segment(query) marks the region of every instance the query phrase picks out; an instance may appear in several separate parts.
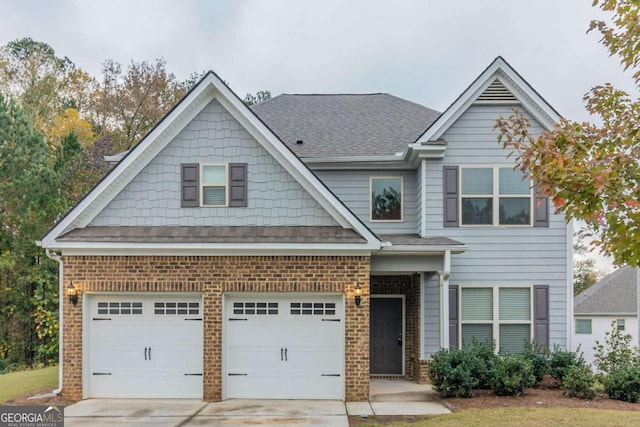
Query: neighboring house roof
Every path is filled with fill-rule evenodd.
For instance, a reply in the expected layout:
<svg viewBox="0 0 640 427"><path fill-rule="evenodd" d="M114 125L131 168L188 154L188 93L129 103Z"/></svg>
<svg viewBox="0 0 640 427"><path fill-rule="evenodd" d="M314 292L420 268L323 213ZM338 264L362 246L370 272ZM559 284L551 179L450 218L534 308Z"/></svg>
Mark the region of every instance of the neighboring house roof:
<svg viewBox="0 0 640 427"><path fill-rule="evenodd" d="M530 114L547 130L551 130L560 117L557 111L528 84L502 57L498 56L483 72L427 129L412 145L415 149L425 145L443 144L440 139L449 127L475 102L498 80L499 86L505 88L515 101L503 101L508 104L514 102Z"/></svg>
<svg viewBox="0 0 640 427"><path fill-rule="evenodd" d="M134 178L144 167L150 163L207 104L216 99L287 172L345 229L353 229L364 238L364 245L358 244L360 248L376 249L380 248L380 242L373 232L332 193L279 138L273 131L266 126L214 72L208 72L200 81L109 173L64 217L48 232L38 244L47 249L79 248L81 242L58 240L61 236L75 229L86 227ZM209 248L219 250L224 248L225 243L217 243ZM105 243L93 241L90 247L94 249ZM127 248L132 248L131 244L125 242ZM158 243L158 248L162 248L162 243ZM112 242L109 247L113 249Z"/></svg>
<svg viewBox="0 0 640 427"><path fill-rule="evenodd" d="M126 227L118 226L95 226L91 227L74 229L59 238L60 241L72 241L146 243L292 243L367 243L356 231L340 227L322 226L306 226L302 227L284 226L240 226L232 227L228 226L216 227L192 226L130 226Z"/></svg>
<svg viewBox="0 0 640 427"><path fill-rule="evenodd" d="M386 93L372 94L283 94L253 106L252 110L301 158L319 158L361 156L374 155L378 156L393 155L404 150L436 120L440 113L434 110Z"/></svg>
<svg viewBox="0 0 640 427"><path fill-rule="evenodd" d="M574 298L574 314L579 315L584 315L588 314L597 315L637 315L637 273L636 269L629 267L622 267L609 275Z"/></svg>

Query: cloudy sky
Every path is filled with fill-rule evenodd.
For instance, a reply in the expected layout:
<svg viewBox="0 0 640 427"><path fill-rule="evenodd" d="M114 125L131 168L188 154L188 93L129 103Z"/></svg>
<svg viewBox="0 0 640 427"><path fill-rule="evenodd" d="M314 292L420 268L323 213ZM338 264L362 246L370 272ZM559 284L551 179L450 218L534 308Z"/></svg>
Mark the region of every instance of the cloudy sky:
<svg viewBox="0 0 640 427"><path fill-rule="evenodd" d="M51 45L59 56L66 56L94 76L99 75L103 61L108 58L123 63L165 57L168 69L183 79L195 71L214 69L241 97L265 88L275 95L282 93L358 93L387 92L443 111L496 56L501 55L563 115L576 120L588 120L581 98L593 85L609 82L628 90L633 90L631 79L599 43L597 33L586 33L590 20L605 16L591 6L592 0L305 0L240 0L236 1L196 0L57 0L0 0L0 45L27 36Z"/></svg>
<svg viewBox="0 0 640 427"><path fill-rule="evenodd" d="M192 72L212 69L225 79L239 95L267 88L274 95L281 93L356 93L387 92L443 111L497 55L501 55L514 67L563 115L578 120L588 119L580 98L593 86L608 81L632 90L631 80L623 74L616 60L610 59L595 33L585 34L591 19L601 16L591 5L591 0L388 0L249 0L245 1L167 0L0 0L0 45L25 36L50 44L59 56L66 56L91 74L98 75L104 60L108 58L124 63L165 57L168 69L182 79Z"/></svg>

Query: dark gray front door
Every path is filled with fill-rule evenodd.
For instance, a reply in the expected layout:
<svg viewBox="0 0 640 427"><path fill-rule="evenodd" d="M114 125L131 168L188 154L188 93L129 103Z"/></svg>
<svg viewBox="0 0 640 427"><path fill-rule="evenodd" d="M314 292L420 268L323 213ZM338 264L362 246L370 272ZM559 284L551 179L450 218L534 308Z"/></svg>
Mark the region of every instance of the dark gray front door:
<svg viewBox="0 0 640 427"><path fill-rule="evenodd" d="M403 358L402 313L402 298L377 298L373 297L371 301L370 324L370 373L381 375L401 375L403 369L402 362Z"/></svg>

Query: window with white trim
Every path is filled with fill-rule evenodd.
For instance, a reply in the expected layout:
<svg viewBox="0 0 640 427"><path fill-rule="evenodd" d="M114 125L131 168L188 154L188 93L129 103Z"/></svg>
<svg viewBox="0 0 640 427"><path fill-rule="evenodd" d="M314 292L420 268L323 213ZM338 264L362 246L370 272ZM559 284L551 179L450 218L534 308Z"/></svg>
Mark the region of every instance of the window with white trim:
<svg viewBox="0 0 640 427"><path fill-rule="evenodd" d="M523 352L526 344L531 342L533 333L531 286L514 287L488 286L481 287L471 286L461 286L459 303L460 323L460 342L463 346L471 344L474 338L480 343L495 341L497 350L502 354Z"/></svg>
<svg viewBox="0 0 640 427"><path fill-rule="evenodd" d="M391 176L387 177L370 177L370 221L396 221L401 222L403 219L403 177L398 177Z"/></svg>
<svg viewBox="0 0 640 427"><path fill-rule="evenodd" d="M591 334L592 332L592 320L590 319L576 319L575 322L575 328L576 334Z"/></svg>
<svg viewBox="0 0 640 427"><path fill-rule="evenodd" d="M617 319L616 322L616 327L618 331L625 331L625 319Z"/></svg>
<svg viewBox="0 0 640 427"><path fill-rule="evenodd" d="M532 226L532 205L533 201L531 183L521 171L510 167L461 167L460 196L461 225Z"/></svg>
<svg viewBox="0 0 640 427"><path fill-rule="evenodd" d="M201 204L203 206L215 206L222 207L227 206L228 190L228 164L201 164L200 178Z"/></svg>

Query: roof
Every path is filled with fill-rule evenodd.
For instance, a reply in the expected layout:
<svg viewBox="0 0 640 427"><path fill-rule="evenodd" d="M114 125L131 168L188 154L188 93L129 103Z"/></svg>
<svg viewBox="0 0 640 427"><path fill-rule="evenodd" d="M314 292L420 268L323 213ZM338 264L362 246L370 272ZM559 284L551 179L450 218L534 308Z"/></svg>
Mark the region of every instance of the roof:
<svg viewBox="0 0 640 427"><path fill-rule="evenodd" d="M283 94L253 106L252 109L268 127L282 139L300 158L318 158L372 155L393 155L406 149L408 145L416 140L441 114L437 111L386 93L375 93L371 94Z"/></svg>
<svg viewBox="0 0 640 427"><path fill-rule="evenodd" d="M450 246L463 245L465 244L452 239L444 237L424 237L424 238L414 234L408 235L398 234L400 235L377 235L381 240L390 242L394 245L423 246Z"/></svg>
<svg viewBox="0 0 640 427"><path fill-rule="evenodd" d="M199 226L130 226L126 227L118 226L93 226L73 230L60 237L59 241L71 241L145 243L289 243L367 243L364 239L353 230L340 227L320 226L306 226L302 227L284 226L248 226L226 227L212 226L207 227Z"/></svg>
<svg viewBox="0 0 640 427"><path fill-rule="evenodd" d="M612 273L574 298L574 314L578 315L589 314L599 314L603 315L607 314L618 315L626 314L637 315L637 271L633 268L625 266Z"/></svg>

